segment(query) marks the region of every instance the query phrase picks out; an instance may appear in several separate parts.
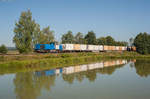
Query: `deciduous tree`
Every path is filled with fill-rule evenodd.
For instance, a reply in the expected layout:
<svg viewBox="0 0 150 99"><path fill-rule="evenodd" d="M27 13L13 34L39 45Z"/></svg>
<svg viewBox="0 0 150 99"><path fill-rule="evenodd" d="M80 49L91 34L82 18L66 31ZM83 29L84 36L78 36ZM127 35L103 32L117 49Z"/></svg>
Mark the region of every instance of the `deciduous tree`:
<svg viewBox="0 0 150 99"><path fill-rule="evenodd" d="M114 38L110 37L112 36L108 36L106 37L106 41L107 43L105 44L110 45L115 45L115 41Z"/></svg>
<svg viewBox="0 0 150 99"><path fill-rule="evenodd" d="M97 39L97 44L100 45L106 45L107 43L106 38L105 37L101 37Z"/></svg>
<svg viewBox="0 0 150 99"><path fill-rule="evenodd" d="M62 43L66 44L64 43L70 43L70 44L74 43L74 37L72 33L72 31L68 31L66 34L62 35L62 39L61 37Z"/></svg>
<svg viewBox="0 0 150 99"><path fill-rule="evenodd" d="M49 44L50 43L55 41L54 38L54 31L51 31L49 26L45 28L43 28L42 32L46 37L46 38L45 42Z"/></svg>
<svg viewBox="0 0 150 99"><path fill-rule="evenodd" d="M86 42L82 33L80 32L78 32L75 37L75 43L78 44L85 44Z"/></svg>
<svg viewBox="0 0 150 99"><path fill-rule="evenodd" d="M97 43L95 33L93 31L89 31L87 35L86 34L85 39L87 43L88 44L94 44L95 45Z"/></svg>
<svg viewBox="0 0 150 99"><path fill-rule="evenodd" d="M136 47L137 52L143 54L150 54L150 35L145 32L144 33L140 33L136 36L134 40L134 44Z"/></svg>
<svg viewBox="0 0 150 99"><path fill-rule="evenodd" d="M0 48L0 53L5 54L9 51L8 50L5 45L1 45Z"/></svg>
<svg viewBox="0 0 150 99"><path fill-rule="evenodd" d="M23 52L27 53L31 51L32 51L33 47L32 42L32 36L35 30L36 24L34 20L32 18L32 12L31 14L30 10L29 10L25 12L22 12L18 22L16 22L14 30L14 35L13 42L15 43L16 47L19 51L21 53L25 53Z"/></svg>

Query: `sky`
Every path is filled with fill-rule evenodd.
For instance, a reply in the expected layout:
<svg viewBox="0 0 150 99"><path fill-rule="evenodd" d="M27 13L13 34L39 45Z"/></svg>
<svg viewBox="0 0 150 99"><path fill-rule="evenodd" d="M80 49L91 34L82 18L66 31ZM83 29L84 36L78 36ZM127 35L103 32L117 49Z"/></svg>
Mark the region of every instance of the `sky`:
<svg viewBox="0 0 150 99"><path fill-rule="evenodd" d="M15 45L12 41L14 35L13 30L15 26L15 22L17 22L19 18L22 11L26 11L29 9L31 10L33 18L36 22L40 24L41 28L41 29L45 27L50 26L51 30L55 31L55 38L60 41L62 35L68 31L71 30L75 36L76 32L81 32L85 35L89 31L93 30L96 34L97 37L107 36L109 35L119 41L128 41L130 37L134 37L140 32L145 32L149 33L150 31L150 0L0 0L0 45L3 44L13 47Z"/></svg>

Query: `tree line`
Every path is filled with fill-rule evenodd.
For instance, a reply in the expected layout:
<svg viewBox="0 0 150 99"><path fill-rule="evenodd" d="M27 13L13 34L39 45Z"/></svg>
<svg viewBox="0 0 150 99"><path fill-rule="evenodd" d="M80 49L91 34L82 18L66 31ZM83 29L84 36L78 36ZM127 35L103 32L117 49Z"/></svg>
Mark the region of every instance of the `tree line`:
<svg viewBox="0 0 150 99"><path fill-rule="evenodd" d="M18 22L15 23L14 34L13 41L15 44L20 53L25 53L32 52L35 44L48 44L54 42L59 42L57 41L56 41L54 35L54 31L51 30L49 26L42 29L41 29L39 24L35 22L36 21L32 18L32 14L30 10L28 10L23 12L22 12L18 21ZM87 44L100 45L104 45L123 46L128 46L128 42L122 41L116 41L113 37L109 36L105 37L101 37L97 38L94 32L95 31L88 31L88 33L84 35L80 32L76 33L76 35L73 35L72 31L68 31L68 32L62 35L60 44L61 43L65 43L82 44ZM134 46L137 48L137 52L141 53L142 54L150 54L150 35L146 33L139 33L134 39L130 39L130 46Z"/></svg>
<svg viewBox="0 0 150 99"><path fill-rule="evenodd" d="M112 37L111 36L103 37L96 38L96 36L94 32L93 31L89 31L84 37L83 33L79 32L74 36L72 32L73 31L68 31L66 34L62 35L61 41L62 43L66 43L81 44L85 44L100 45L107 45L122 46L127 46L128 44L128 42L122 41L114 41L116 40Z"/></svg>

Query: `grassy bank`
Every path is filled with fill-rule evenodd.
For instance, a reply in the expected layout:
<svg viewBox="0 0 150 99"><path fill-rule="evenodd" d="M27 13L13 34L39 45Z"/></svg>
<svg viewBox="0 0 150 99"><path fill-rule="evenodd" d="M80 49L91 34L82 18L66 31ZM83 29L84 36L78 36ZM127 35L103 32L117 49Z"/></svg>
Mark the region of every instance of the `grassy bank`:
<svg viewBox="0 0 150 99"><path fill-rule="evenodd" d="M139 58L146 59L150 58L150 55L142 55L135 52L109 52L93 53L91 52L85 53L81 52L83 53L47 53L43 54L39 53L25 54L16 54L12 55L14 54L8 55L10 54L6 55L0 55L0 64L3 63L5 63L15 61L23 61L30 60L28 61L35 60L44 59L63 58L81 57L92 57L94 56L104 58L135 58L135 59Z"/></svg>
<svg viewBox="0 0 150 99"><path fill-rule="evenodd" d="M135 52L126 52L122 53L116 52L111 52L107 53L63 53L55 54L57 53L49 54L38 54L20 55L6 55L0 56L0 74L5 73L22 72L31 71L40 70L56 68L61 67L73 65L84 64L98 61L108 59L116 59L120 58L127 59L150 59L150 55L141 55Z"/></svg>

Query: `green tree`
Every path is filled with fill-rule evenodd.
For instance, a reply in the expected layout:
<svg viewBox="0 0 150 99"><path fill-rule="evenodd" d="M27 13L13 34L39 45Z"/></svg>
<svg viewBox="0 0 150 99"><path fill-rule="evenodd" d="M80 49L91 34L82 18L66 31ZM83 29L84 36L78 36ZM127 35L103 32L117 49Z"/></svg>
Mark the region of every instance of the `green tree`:
<svg viewBox="0 0 150 99"><path fill-rule="evenodd" d="M106 36L108 37L101 37L97 39L97 44L100 45L107 45L120 46L127 46L128 44L128 42L122 41L115 41L115 39L110 36Z"/></svg>
<svg viewBox="0 0 150 99"><path fill-rule="evenodd" d="M101 37L97 39L97 44L100 45L106 45L107 44L106 39L105 37Z"/></svg>
<svg viewBox="0 0 150 99"><path fill-rule="evenodd" d="M9 51L8 50L5 45L1 45L0 48L0 53L5 54Z"/></svg>
<svg viewBox="0 0 150 99"><path fill-rule="evenodd" d="M38 39L38 44L47 44L48 42L47 37L44 33L43 35L43 32L40 32Z"/></svg>
<svg viewBox="0 0 150 99"><path fill-rule="evenodd" d="M114 45L115 43L114 37L113 39L111 36L107 36L106 39L106 44L109 45Z"/></svg>
<svg viewBox="0 0 150 99"><path fill-rule="evenodd" d="M14 34L13 41L15 43L16 47L19 51L20 53L24 53L24 52L26 53L32 51L33 47L32 38L33 38L32 36L35 30L36 24L34 20L32 18L32 14L29 9L27 12L22 12L18 22L16 22L14 30Z"/></svg>
<svg viewBox="0 0 150 99"><path fill-rule="evenodd" d="M69 44L74 43L74 37L72 33L72 31L68 31L66 34L62 35L62 39L61 37L62 43L66 44L64 43L71 43Z"/></svg>
<svg viewBox="0 0 150 99"><path fill-rule="evenodd" d="M15 34L13 38L13 42L15 43L16 47L19 51L21 53L27 53L32 51L34 47L35 44L43 44L52 42L56 41L54 39L54 31L51 31L49 26L45 28L41 31L40 29L40 25L36 23L35 22L32 18L32 14L29 9L28 11L24 12L22 12L18 22L16 22L14 30L14 34Z"/></svg>
<svg viewBox="0 0 150 99"><path fill-rule="evenodd" d="M87 43L88 44L97 44L95 33L93 31L89 31L87 35L86 34L85 39Z"/></svg>
<svg viewBox="0 0 150 99"><path fill-rule="evenodd" d="M82 33L80 32L78 32L75 37L75 43L78 44L85 44L86 42L84 38Z"/></svg>
<svg viewBox="0 0 150 99"><path fill-rule="evenodd" d="M121 42L122 46L128 46L128 42L124 41Z"/></svg>
<svg viewBox="0 0 150 99"><path fill-rule="evenodd" d="M150 54L150 35L145 32L144 33L140 33L136 36L134 40L134 44L138 53L143 54Z"/></svg>
<svg viewBox="0 0 150 99"><path fill-rule="evenodd" d="M122 41L115 41L115 45L118 46L128 46L128 42Z"/></svg>
<svg viewBox="0 0 150 99"><path fill-rule="evenodd" d="M51 35L51 32L50 34L51 31L49 29L49 27L45 28L41 31L40 29L40 25L38 24L36 24L35 30L33 34L33 45L38 44L47 44L54 40L54 37L53 35ZM49 33L50 35L48 35ZM53 36L52 38L51 36L52 36Z"/></svg>
<svg viewBox="0 0 150 99"><path fill-rule="evenodd" d="M54 38L54 31L51 31L49 26L45 28L42 30L42 32L46 37L45 43L49 44L50 43L55 41Z"/></svg>
<svg viewBox="0 0 150 99"><path fill-rule="evenodd" d="M32 39L33 39L33 45L40 43L41 43L41 40L43 40L41 36L42 33L40 29L40 25L38 24L36 24L35 31L34 31Z"/></svg>

